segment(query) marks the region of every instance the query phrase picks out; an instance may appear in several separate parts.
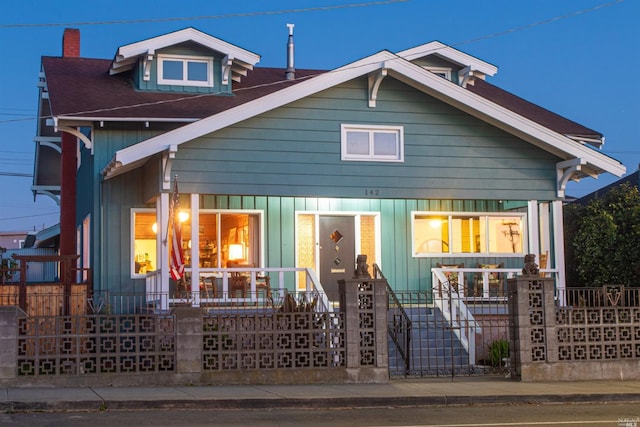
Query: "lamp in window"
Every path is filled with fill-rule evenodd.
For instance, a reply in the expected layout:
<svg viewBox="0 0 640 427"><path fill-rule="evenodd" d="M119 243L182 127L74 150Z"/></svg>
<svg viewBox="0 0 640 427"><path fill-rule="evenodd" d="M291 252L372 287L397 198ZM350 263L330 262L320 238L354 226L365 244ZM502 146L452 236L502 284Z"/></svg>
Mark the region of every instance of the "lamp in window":
<svg viewBox="0 0 640 427"><path fill-rule="evenodd" d="M230 244L229 246L229 250L228 259L233 261L238 260L240 260L244 258L244 256L243 252L244 252L242 244Z"/></svg>

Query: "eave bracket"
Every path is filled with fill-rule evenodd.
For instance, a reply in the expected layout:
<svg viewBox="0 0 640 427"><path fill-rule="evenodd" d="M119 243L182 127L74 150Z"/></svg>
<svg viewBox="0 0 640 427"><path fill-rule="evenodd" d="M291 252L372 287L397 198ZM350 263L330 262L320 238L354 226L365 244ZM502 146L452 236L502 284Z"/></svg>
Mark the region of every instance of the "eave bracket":
<svg viewBox="0 0 640 427"><path fill-rule="evenodd" d="M384 67L376 72L369 75L368 78L368 87L369 97L368 104L369 108L376 108L377 95L381 84L383 79L387 76L388 72L388 68Z"/></svg>
<svg viewBox="0 0 640 427"><path fill-rule="evenodd" d="M162 184L163 190L171 190L171 179L172 163L176 153L177 153L178 147L177 145L170 145L168 150L163 152L162 156L163 178L163 182Z"/></svg>

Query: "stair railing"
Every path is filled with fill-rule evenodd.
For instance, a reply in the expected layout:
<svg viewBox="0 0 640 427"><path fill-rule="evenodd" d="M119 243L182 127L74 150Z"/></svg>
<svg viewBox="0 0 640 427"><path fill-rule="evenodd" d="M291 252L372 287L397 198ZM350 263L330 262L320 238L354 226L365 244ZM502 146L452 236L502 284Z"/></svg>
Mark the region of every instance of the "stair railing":
<svg viewBox="0 0 640 427"><path fill-rule="evenodd" d="M432 282L433 300L434 304L441 312L449 326L454 332L463 347L467 351L469 358L469 363L472 365L476 363L476 350L475 339L477 333L481 333L482 329L467 306L464 302L456 289L450 283L444 272L455 271L459 271L453 268L432 268Z"/></svg>
<svg viewBox="0 0 640 427"><path fill-rule="evenodd" d="M409 375L411 366L410 360L411 348L411 335L412 323L408 315L404 309L400 301L384 276L378 265L374 263L373 267L374 273L374 279L385 279L388 297L388 332L395 346L398 353L404 362L405 368L405 375Z"/></svg>

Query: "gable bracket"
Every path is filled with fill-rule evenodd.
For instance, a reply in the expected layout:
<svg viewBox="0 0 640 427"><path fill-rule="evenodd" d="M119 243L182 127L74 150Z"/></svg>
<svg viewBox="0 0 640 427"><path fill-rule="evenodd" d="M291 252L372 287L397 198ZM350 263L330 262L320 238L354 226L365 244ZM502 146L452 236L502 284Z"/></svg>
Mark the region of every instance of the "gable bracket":
<svg viewBox="0 0 640 427"><path fill-rule="evenodd" d="M222 81L221 83L226 86L229 82L229 77L231 73L234 57L230 55L227 55L223 58L222 63Z"/></svg>
<svg viewBox="0 0 640 427"><path fill-rule="evenodd" d="M80 131L76 128L65 126L57 125L53 128L57 132L59 131L68 133L78 138L84 143L86 148L90 150L93 154L93 143L92 139ZM91 132L91 137L93 136L93 132Z"/></svg>
<svg viewBox="0 0 640 427"><path fill-rule="evenodd" d="M388 75L388 69L384 67L373 73L368 76L368 85L369 97L368 104L369 108L375 108L376 104L378 91L383 79Z"/></svg>
<svg viewBox="0 0 640 427"><path fill-rule="evenodd" d="M586 164L586 160L579 158L575 158L570 160L560 162L556 164L557 184L557 196L563 198L565 197L565 192L566 186L569 180L579 181L579 179L573 176L576 172L580 172L582 170L582 166Z"/></svg>
<svg viewBox="0 0 640 427"><path fill-rule="evenodd" d="M143 68L144 72L143 79L145 81L150 81L151 73L151 62L153 61L155 50L151 49L147 51L147 53L143 58Z"/></svg>
<svg viewBox="0 0 640 427"><path fill-rule="evenodd" d="M172 163L178 150L178 146L172 143L167 151L163 152L162 158L163 178L163 182L162 184L163 190L171 190L171 177Z"/></svg>

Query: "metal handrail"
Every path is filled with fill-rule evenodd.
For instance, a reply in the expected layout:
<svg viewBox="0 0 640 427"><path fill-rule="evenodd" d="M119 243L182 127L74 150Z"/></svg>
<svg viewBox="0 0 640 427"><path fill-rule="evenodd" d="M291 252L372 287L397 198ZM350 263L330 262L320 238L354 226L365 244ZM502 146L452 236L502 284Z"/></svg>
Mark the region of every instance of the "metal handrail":
<svg viewBox="0 0 640 427"><path fill-rule="evenodd" d="M398 352L405 364L405 374L409 375L411 366L411 338L412 322L394 291L387 281L378 265L374 263L373 267L374 273L374 279L384 279L386 283L386 287L389 298L389 312L392 306L398 310L399 314L393 314L393 321L388 324L388 332L394 343Z"/></svg>

